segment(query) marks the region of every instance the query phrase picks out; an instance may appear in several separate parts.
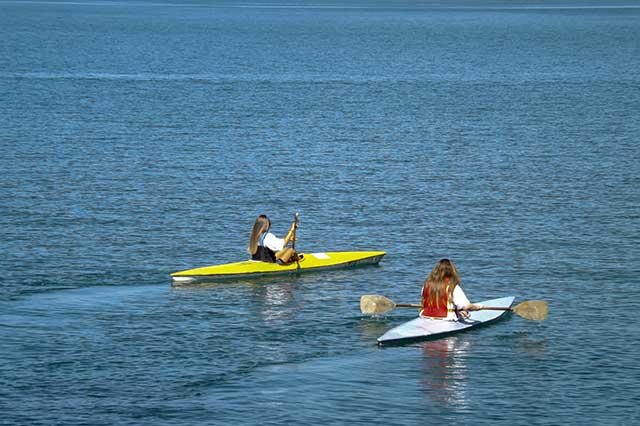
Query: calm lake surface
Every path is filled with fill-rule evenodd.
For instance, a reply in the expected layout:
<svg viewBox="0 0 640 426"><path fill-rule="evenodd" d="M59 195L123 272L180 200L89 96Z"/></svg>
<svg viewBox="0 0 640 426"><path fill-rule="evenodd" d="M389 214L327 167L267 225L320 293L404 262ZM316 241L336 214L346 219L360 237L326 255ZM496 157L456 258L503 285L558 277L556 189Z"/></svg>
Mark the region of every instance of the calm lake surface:
<svg viewBox="0 0 640 426"><path fill-rule="evenodd" d="M538 3L486 1L356 1L161 2L163 1L0 1L0 425L185 425L422 424L601 425L640 424L640 315L640 5L635 2L554 1ZM418 303L422 281L441 256L456 260L467 295L475 302L503 296L550 301L550 318L539 324L512 315L488 327L444 339L385 349L376 347L376 337L416 315L416 311L399 309L376 319L362 316L358 304L362 294L383 294L398 302ZM301 213L298 248L304 251L387 250L380 266L172 289L168 273L181 269L242 260L255 216L269 214L276 234L285 234L295 210Z"/></svg>

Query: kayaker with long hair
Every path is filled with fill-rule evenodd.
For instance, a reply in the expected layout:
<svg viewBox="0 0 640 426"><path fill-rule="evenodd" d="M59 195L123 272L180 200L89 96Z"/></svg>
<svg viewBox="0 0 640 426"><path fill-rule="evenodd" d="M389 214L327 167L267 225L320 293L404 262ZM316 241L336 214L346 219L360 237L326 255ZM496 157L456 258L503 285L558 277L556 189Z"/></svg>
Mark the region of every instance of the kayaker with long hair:
<svg viewBox="0 0 640 426"><path fill-rule="evenodd" d="M295 251L292 247L286 247L289 243L295 241L295 228L296 224L294 223L284 239L280 239L270 232L271 222L267 215L262 214L257 217L251 232L249 244L247 250L252 257L252 260L275 263L287 264L297 260L297 255Z"/></svg>
<svg viewBox="0 0 640 426"><path fill-rule="evenodd" d="M465 294L460 285L460 280L459 275L454 263L450 260L445 258L440 260L433 269L425 281L422 290L422 308L420 315L425 317L438 318L449 320L455 320L468 318L468 311L480 310L483 306L479 304L471 304Z"/></svg>

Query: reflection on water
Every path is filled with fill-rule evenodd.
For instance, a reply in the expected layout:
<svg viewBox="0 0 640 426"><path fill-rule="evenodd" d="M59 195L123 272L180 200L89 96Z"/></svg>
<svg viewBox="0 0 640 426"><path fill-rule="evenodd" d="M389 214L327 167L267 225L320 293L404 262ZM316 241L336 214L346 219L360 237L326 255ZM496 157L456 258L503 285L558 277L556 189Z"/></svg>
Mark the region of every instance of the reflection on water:
<svg viewBox="0 0 640 426"><path fill-rule="evenodd" d="M292 305L295 299L294 292L295 287L299 285L300 281L296 275L276 277L257 277L250 279L223 280L206 282L199 282L175 287L171 289L184 293L190 293L203 291L208 292L215 292L221 304L233 305L236 312L244 312L257 317L265 321L279 320L293 317L296 310Z"/></svg>
<svg viewBox="0 0 640 426"><path fill-rule="evenodd" d="M252 294L252 298L258 310L258 315L266 322L291 318L294 314L294 310L289 307L294 298L294 284L290 282L283 282L283 283L271 285L255 285Z"/></svg>
<svg viewBox="0 0 640 426"><path fill-rule="evenodd" d="M266 276L262 276L243 278L220 278L202 279L189 283L182 283L178 285L172 284L172 288L176 290L187 290L187 291L200 289L225 288L240 286L257 286L277 284L284 282L288 283L292 283L299 278L299 274L286 274L288 275Z"/></svg>
<svg viewBox="0 0 640 426"><path fill-rule="evenodd" d="M456 337L429 341L421 344L424 357L422 365L423 372L422 379L425 395L433 401L445 405L454 406L458 409L465 408L468 404L466 392L467 384L467 367L465 361L465 353L469 350L470 342Z"/></svg>

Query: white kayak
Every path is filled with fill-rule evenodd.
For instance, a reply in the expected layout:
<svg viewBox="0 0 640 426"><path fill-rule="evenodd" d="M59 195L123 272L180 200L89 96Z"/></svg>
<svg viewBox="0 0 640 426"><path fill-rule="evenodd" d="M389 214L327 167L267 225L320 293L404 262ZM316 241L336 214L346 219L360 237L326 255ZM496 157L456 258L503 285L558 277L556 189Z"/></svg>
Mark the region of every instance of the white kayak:
<svg viewBox="0 0 640 426"><path fill-rule="evenodd" d="M470 318L463 320L453 321L420 317L404 323L391 329L377 339L379 345L398 344L407 343L420 340L429 340L441 337L473 328L492 322L500 318L508 311L486 310L470 311ZM515 297L505 297L480 302L479 303L488 307L511 307Z"/></svg>

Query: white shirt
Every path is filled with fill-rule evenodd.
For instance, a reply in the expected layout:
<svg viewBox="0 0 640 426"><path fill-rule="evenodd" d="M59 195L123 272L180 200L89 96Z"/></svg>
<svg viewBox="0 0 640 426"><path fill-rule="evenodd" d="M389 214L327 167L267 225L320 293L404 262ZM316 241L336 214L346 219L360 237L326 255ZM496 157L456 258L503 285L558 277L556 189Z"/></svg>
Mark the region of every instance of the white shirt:
<svg viewBox="0 0 640 426"><path fill-rule="evenodd" d="M270 249L275 252L277 252L283 249L284 245L284 239L280 239L270 232L267 232L265 236L264 235L263 246L264 246Z"/></svg>
<svg viewBox="0 0 640 426"><path fill-rule="evenodd" d="M449 320L456 320L458 319L454 311L450 311L454 309L454 305L459 308L461 308L471 303L469 301L460 285L456 285L453 292L453 303L449 303L448 306L449 311L448 311L446 319Z"/></svg>

